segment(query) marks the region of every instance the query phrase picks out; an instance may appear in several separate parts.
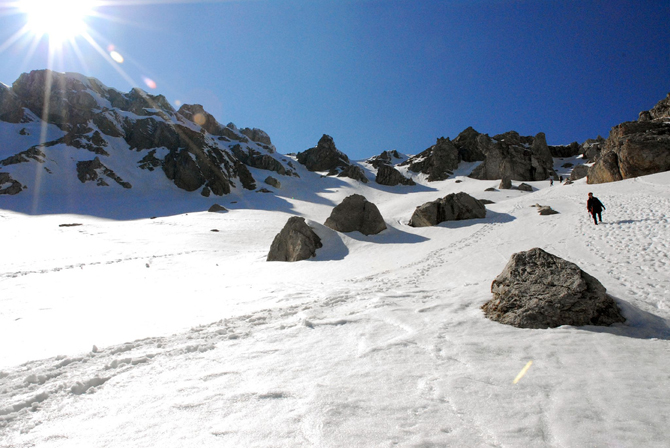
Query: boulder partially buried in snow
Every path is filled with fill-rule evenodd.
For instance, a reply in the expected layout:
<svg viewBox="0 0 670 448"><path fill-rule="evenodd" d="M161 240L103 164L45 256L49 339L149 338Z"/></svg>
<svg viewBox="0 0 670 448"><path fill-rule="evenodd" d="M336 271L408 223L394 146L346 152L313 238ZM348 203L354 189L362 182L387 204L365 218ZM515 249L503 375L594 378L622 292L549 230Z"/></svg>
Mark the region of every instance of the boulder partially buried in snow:
<svg viewBox="0 0 670 448"><path fill-rule="evenodd" d="M349 232L358 231L366 235L371 235L379 233L387 228L383 218L376 205L370 202L362 195L354 194L344 199L342 203L335 207L331 213L330 217L326 220L325 225L336 231L343 232Z"/></svg>
<svg viewBox="0 0 670 448"><path fill-rule="evenodd" d="M483 218L487 215L485 205L475 198L463 192L458 193L453 193L443 198L430 202L424 204L416 208L410 220L409 225L415 227L421 227L434 226L444 221L461 220Z"/></svg>
<svg viewBox="0 0 670 448"><path fill-rule="evenodd" d="M290 262L308 259L316 255L316 249L322 247L321 239L306 223L304 218L295 216L290 218L282 230L274 239L267 257L267 261L288 261Z"/></svg>
<svg viewBox="0 0 670 448"><path fill-rule="evenodd" d="M527 251L513 254L503 271L493 282L491 288L494 298L482 306L486 317L501 323L523 328L550 328L566 325L578 326L591 325L607 326L619 322L625 321L613 299L607 295L605 287L596 279L580 269L577 265L546 252L538 247Z"/></svg>

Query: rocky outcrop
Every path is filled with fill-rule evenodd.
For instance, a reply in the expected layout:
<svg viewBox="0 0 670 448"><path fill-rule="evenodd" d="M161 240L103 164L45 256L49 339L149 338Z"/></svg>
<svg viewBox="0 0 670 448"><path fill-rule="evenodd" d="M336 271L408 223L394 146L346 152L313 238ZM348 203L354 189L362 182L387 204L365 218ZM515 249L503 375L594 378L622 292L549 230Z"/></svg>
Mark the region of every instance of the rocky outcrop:
<svg viewBox="0 0 670 448"><path fill-rule="evenodd" d="M670 170L670 121L667 116L668 104L670 100L666 98L647 114L641 117L641 121L633 122L626 122L614 127L611 131L600 156L589 170L587 180L589 184L616 181Z"/></svg>
<svg viewBox="0 0 670 448"><path fill-rule="evenodd" d="M544 133L539 133L534 137L524 137L513 131L498 135L491 138L484 134L477 137L477 143L486 157L484 161L471 173L469 177L482 180L502 179L508 177L513 180L524 181L531 181L544 180L554 175L552 155L547 145Z"/></svg>
<svg viewBox="0 0 670 448"><path fill-rule="evenodd" d="M19 182L12 178L10 174L0 172L0 195L15 195L19 193L24 189L23 185Z"/></svg>
<svg viewBox="0 0 670 448"><path fill-rule="evenodd" d="M83 183L93 181L99 186L109 186L105 178L112 180L124 188L129 189L133 187L130 183L126 182L110 169L103 164L98 157L97 157L89 161L83 161L77 162L76 166L78 179Z"/></svg>
<svg viewBox="0 0 670 448"><path fill-rule="evenodd" d="M349 158L337 149L331 136L324 134L319 141L316 147L311 148L303 152L299 152L297 155L298 162L304 165L310 171L328 171L330 173L336 174L341 170L348 168L350 164Z"/></svg>
<svg viewBox="0 0 670 448"><path fill-rule="evenodd" d="M459 160L458 151L449 138L438 138L436 144L427 149L415 156L400 164L400 166L407 166L410 171L417 173L428 174L427 180L430 182L444 180L448 178L458 166Z"/></svg>
<svg viewBox="0 0 670 448"><path fill-rule="evenodd" d="M368 183L368 179L365 174L364 170L359 166L352 164L342 170L337 176L340 177L347 177L352 179L357 180L363 183Z"/></svg>
<svg viewBox="0 0 670 448"><path fill-rule="evenodd" d="M463 192L453 193L443 198L430 202L424 204L416 208L409 222L409 226L418 227L434 226L445 221L461 220L483 218L487 215L485 205L473 197Z"/></svg>
<svg viewBox="0 0 670 448"><path fill-rule="evenodd" d="M574 157L580 154L582 147L577 142L573 142L568 145L562 145L548 146L550 152L552 157L559 158L565 158Z"/></svg>
<svg viewBox="0 0 670 448"><path fill-rule="evenodd" d="M20 163L42 163L47 174L65 175L44 154L44 148L59 145L96 154L101 164L111 166L106 160L123 158L120 163L127 164L128 150L119 146L125 141L129 149L138 153L135 164L127 167L133 175L142 175L142 170L153 171L161 167L167 178L180 188L190 191L201 189L204 196L228 194L236 185L237 178L244 188L255 188L255 182L248 167L277 172L281 175L297 175L285 166L290 163L276 155L268 134L258 128L246 128L239 130L231 123L224 127L200 105L184 105L176 112L163 95L152 95L136 88L126 94L105 86L97 80L73 73L59 73L48 70L40 70L21 75L11 88L0 84L0 120L12 123L26 122L43 118L47 123L60 127L65 135L29 149L17 147L16 151L0 163L8 166ZM82 176L90 182L93 175L88 167L92 162L85 153L74 151L71 158L76 162L82 162ZM99 176L95 181L102 185L109 181ZM30 140L17 139L15 144ZM7 148L3 148L4 153L13 153Z"/></svg>
<svg viewBox="0 0 670 448"><path fill-rule="evenodd" d="M380 166L385 165L393 166L397 163L401 162L402 158L396 149L391 151L384 151L379 155L370 158L365 161L374 167L374 168L378 169Z"/></svg>
<svg viewBox="0 0 670 448"><path fill-rule="evenodd" d="M486 147L485 145L481 145L478 139L481 134L471 127L469 127L461 132L453 141L454 146L457 148L460 159L467 162L483 161L485 158L485 154L483 151Z"/></svg>
<svg viewBox="0 0 670 448"><path fill-rule="evenodd" d="M538 247L528 251L514 254L501 273L493 282L491 288L494 298L482 306L486 317L497 322L523 328L550 328L566 325L578 326L593 325L605 326L625 321L613 299L606 294L606 290L599 281L582 270L575 264L548 253Z"/></svg>
<svg viewBox="0 0 670 448"><path fill-rule="evenodd" d="M569 179L573 181L586 177L588 175L589 167L585 165L579 165L574 167L571 171Z"/></svg>
<svg viewBox="0 0 670 448"><path fill-rule="evenodd" d="M640 112L638 120L639 122L648 121L658 120L666 118L670 118L670 93L668 93L667 97L656 104L651 110L647 111Z"/></svg>
<svg viewBox="0 0 670 448"><path fill-rule="evenodd" d="M306 223L304 218L295 216L290 218L284 227L274 239L267 257L267 261L287 261L291 262L303 260L316 256L316 250L322 247L321 239Z"/></svg>
<svg viewBox="0 0 670 448"><path fill-rule="evenodd" d="M605 144L605 139L599 135L596 139L589 139L584 142L581 146L580 153L585 160L589 163L595 162L600 156Z"/></svg>
<svg viewBox="0 0 670 448"><path fill-rule="evenodd" d="M330 217L326 220L325 225L334 230L341 232L350 232L357 231L365 235L373 235L379 233L387 228L383 218L376 205L370 202L362 195L354 194L344 199L343 202L336 206L331 213Z"/></svg>
<svg viewBox="0 0 670 448"><path fill-rule="evenodd" d="M407 186L416 185L414 181L404 176L396 169L391 166L387 165L380 165L375 180L377 184L389 186L405 185Z"/></svg>

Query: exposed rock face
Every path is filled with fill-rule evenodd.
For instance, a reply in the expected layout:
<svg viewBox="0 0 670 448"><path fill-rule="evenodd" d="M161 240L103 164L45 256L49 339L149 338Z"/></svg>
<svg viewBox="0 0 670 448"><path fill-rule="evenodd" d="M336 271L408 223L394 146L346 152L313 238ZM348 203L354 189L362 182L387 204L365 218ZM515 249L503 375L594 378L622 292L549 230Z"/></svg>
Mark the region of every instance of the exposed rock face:
<svg viewBox="0 0 670 448"><path fill-rule="evenodd" d="M309 171L327 171L332 172L341 169L346 169L350 164L349 158L337 149L331 136L324 134L316 146L305 151L297 153L297 158L298 162L304 165Z"/></svg>
<svg viewBox="0 0 670 448"><path fill-rule="evenodd" d="M587 176L589 169L589 167L585 165L578 165L573 168L570 174L570 180L574 181L582 178Z"/></svg>
<svg viewBox="0 0 670 448"><path fill-rule="evenodd" d="M501 179L507 177L513 180L526 181L544 180L554 175L552 155L547 145L544 133L539 133L534 137L524 137L513 131L504 134L496 135L492 139L483 133L477 137L477 145L486 156L485 160L468 177L484 180Z"/></svg>
<svg viewBox="0 0 670 448"><path fill-rule="evenodd" d="M427 174L429 182L434 181L444 180L448 178L458 166L459 160L458 151L449 138L438 138L436 144L404 162L400 166L409 165L409 170L413 172Z"/></svg>
<svg viewBox="0 0 670 448"><path fill-rule="evenodd" d="M0 173L0 195L6 194L9 195L15 195L21 192L24 186L19 182L15 180L7 173Z"/></svg>
<svg viewBox="0 0 670 448"><path fill-rule="evenodd" d="M267 261L288 261L290 262L304 260L316 256L316 249L323 247L320 238L316 234L306 223L304 218L295 216L290 218L284 227L274 239L267 257Z"/></svg>
<svg viewBox="0 0 670 448"><path fill-rule="evenodd" d="M483 151L484 146L479 143L478 138L481 134L469 126L468 128L461 132L453 142L454 146L457 148L460 159L467 162L483 161L486 157Z"/></svg>
<svg viewBox="0 0 670 448"><path fill-rule="evenodd" d="M461 220L483 218L487 215L485 205L473 197L463 192L458 193L453 193L443 198L430 202L424 204L416 208L410 220L409 225L415 227L419 227L434 226L444 221Z"/></svg>
<svg viewBox="0 0 670 448"><path fill-rule="evenodd" d="M153 171L160 167L168 180L188 191L202 189L201 194L227 195L236 186L235 179L239 179L244 188L255 188L255 181L247 166L275 172L282 175L296 175L275 154L275 149L266 133L256 128L238 130L232 123L227 126L222 125L200 105L184 105L176 112L163 95L151 95L136 88L125 94L105 86L97 80L73 73L59 73L48 70L40 70L21 75L11 88L0 84L0 121L18 124L43 119L49 124L58 126L64 133L58 138L30 148L17 147L13 154L1 161L0 165L9 166L21 163L38 163L45 166L38 168L50 175L63 175L66 171L45 155L44 148L61 145L81 151L73 151L72 162L79 165L78 174L88 182L93 180L93 172L101 170L94 182L104 186L109 180L104 172L109 159L127 158L128 151L117 138L112 145L109 137L122 138L133 152L137 152L136 165L128 167L132 176L143 176L142 170ZM86 151L99 155L98 162L92 161ZM10 167L7 172L25 183ZM28 140L16 139L16 145ZM4 153L12 154L6 147Z"/></svg>
<svg viewBox="0 0 670 448"><path fill-rule="evenodd" d="M411 179L405 177L396 169L391 166L387 165L380 165L375 180L377 184L389 186L406 185L415 185L415 182Z"/></svg>
<svg viewBox="0 0 670 448"><path fill-rule="evenodd" d="M598 280L583 271L576 265L546 252L539 248L535 248L528 251L514 254L502 272L493 282L491 288L494 298L482 306L486 317L501 323L523 328L550 328L566 325L580 326L589 325L598 325L605 326L625 321L613 299L606 294L606 290Z"/></svg>
<svg viewBox="0 0 670 448"><path fill-rule="evenodd" d="M387 228L383 218L376 205L370 202L362 195L354 194L344 199L342 203L336 206L331 213L330 217L326 220L325 225L334 230L341 232L349 232L358 231L365 235L373 235L379 233Z"/></svg>
<svg viewBox="0 0 670 448"><path fill-rule="evenodd" d="M666 118L658 118L656 119L633 122L626 122L612 128L601 155L593 166L589 169L587 183L601 183L621 180L670 170L670 121ZM655 114L662 114L665 106L661 106Z"/></svg>
<svg viewBox="0 0 670 448"><path fill-rule="evenodd" d="M78 179L83 183L90 181L95 181L98 186L108 186L109 184L105 181L105 177L114 181L124 188L128 189L133 188L131 184L124 181L110 169L104 165L102 163L98 157L97 157L90 161L81 161L76 163Z"/></svg>
<svg viewBox="0 0 670 448"><path fill-rule="evenodd" d="M400 154L395 150L390 151L384 151L379 155L373 157L367 160L373 167L378 169L380 166L385 165L393 166L396 163L400 162L402 158Z"/></svg>
<svg viewBox="0 0 670 448"><path fill-rule="evenodd" d="M359 166L352 164L342 170L338 175L338 177L347 177L364 183L368 183L368 180L363 169Z"/></svg>
<svg viewBox="0 0 670 448"><path fill-rule="evenodd" d="M550 152L553 157L558 158L564 158L573 157L579 155L583 148L577 142L573 142L568 145L564 145L548 146Z"/></svg>
<svg viewBox="0 0 670 448"><path fill-rule="evenodd" d="M605 144L605 139L599 135L596 139L589 139L584 142L581 146L580 154L582 154L582 156L588 163L592 163L596 161L600 156Z"/></svg>
<svg viewBox="0 0 670 448"><path fill-rule="evenodd" d="M641 112L638 121L650 121L657 120L665 118L670 118L670 93L668 93L667 97L658 103L650 110Z"/></svg>

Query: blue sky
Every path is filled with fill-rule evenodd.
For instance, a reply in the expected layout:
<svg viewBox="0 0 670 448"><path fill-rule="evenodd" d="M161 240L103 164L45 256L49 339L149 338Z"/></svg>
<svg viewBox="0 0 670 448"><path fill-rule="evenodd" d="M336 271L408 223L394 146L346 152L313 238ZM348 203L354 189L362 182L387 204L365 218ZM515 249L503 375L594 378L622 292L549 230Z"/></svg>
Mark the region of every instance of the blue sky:
<svg viewBox="0 0 670 448"><path fill-rule="evenodd" d="M200 103L221 122L265 129L281 153L301 151L315 145L323 133L332 135L338 148L358 160L393 148L413 155L433 144L438 136L455 137L468 126L492 135L513 129L526 136L545 131L549 144L563 144L607 134L613 125L636 119L639 112L650 108L670 91L670 3L664 1L442 0L271 0L190 2L125 0L96 8L99 16L86 19L92 37L105 50L111 45L125 58L122 64L104 58L82 37L75 38L80 55L67 45L53 63L54 70L79 72L125 92L136 85L154 94L164 94L178 109L178 103ZM22 72L48 67L46 38L31 53L27 36L0 51L0 82L12 84ZM0 8L0 43L8 40L25 23L25 16ZM146 77L156 82L155 90L147 86Z"/></svg>

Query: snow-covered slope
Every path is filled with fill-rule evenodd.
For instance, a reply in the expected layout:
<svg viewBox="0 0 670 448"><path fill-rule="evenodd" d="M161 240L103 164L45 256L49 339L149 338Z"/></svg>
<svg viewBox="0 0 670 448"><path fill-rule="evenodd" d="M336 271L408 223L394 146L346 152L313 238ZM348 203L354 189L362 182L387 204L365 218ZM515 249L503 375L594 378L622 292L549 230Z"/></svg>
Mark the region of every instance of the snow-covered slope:
<svg viewBox="0 0 670 448"><path fill-rule="evenodd" d="M0 286L0 446L23 447L222 447L389 447L665 447L670 439L670 356L670 172L604 185L532 183L537 192L483 191L499 183L461 177L409 187L384 187L338 178L323 178L298 167L300 177L284 178L275 195L250 192L188 202L189 212L170 216L187 202L178 195L166 195L164 214L157 203L149 204L143 219L121 221L81 215L30 216L0 209L3 259ZM480 306L490 299L490 285L513 253L537 246L575 263L601 281L623 310L627 324L610 327L563 327L546 330L517 329L484 319ZM486 218L415 229L406 225L415 206L459 190L492 201ZM339 234L322 225L335 204L352 193L361 193L380 208L389 228L378 235ZM303 215L325 242L314 259L295 263L265 262L271 241L291 215ZM607 206L604 225L594 226L584 208L590 190ZM143 202L115 203L107 204L124 217L123 206L142 210ZM549 205L561 214L540 217L532 204ZM225 214L204 212L215 201L229 209ZM525 366L526 375L513 382Z"/></svg>

